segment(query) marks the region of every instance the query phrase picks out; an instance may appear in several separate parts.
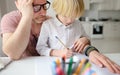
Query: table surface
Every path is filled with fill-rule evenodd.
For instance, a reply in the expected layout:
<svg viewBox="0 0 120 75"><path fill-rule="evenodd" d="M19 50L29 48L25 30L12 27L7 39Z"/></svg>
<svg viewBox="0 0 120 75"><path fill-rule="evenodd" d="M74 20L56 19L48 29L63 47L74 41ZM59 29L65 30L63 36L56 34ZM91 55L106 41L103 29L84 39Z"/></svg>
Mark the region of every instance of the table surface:
<svg viewBox="0 0 120 75"><path fill-rule="evenodd" d="M40 66L39 69L39 73L40 73L39 75L53 75L51 73L50 62L51 62L57 58L58 57L50 57L40 56L38 57L28 57L20 60L14 61L4 69L5 70L0 71L0 75L34 75L38 75L37 73L38 73L38 69L37 71L36 66ZM117 74L112 74L109 70L105 68L101 68L93 64L92 63L93 67L92 67L97 73L97 75L119 75ZM113 54L105 54L105 55L115 62L120 65L120 61L119 56L120 58L120 53L115 53ZM1 58L3 59L7 57L0 57ZM39 65L36 64L39 63ZM50 66L49 67L49 68L46 67ZM81 58L83 58L82 56Z"/></svg>

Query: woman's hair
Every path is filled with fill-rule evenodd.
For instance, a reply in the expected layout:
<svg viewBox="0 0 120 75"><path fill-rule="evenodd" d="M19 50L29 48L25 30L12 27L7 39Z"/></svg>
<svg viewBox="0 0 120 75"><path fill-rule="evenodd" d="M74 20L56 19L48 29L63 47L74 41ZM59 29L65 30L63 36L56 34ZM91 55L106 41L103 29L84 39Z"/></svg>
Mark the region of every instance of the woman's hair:
<svg viewBox="0 0 120 75"><path fill-rule="evenodd" d="M84 4L83 0L53 0L52 6L56 13L57 14L68 17L72 18L75 17L73 18L78 18L83 14L84 10Z"/></svg>

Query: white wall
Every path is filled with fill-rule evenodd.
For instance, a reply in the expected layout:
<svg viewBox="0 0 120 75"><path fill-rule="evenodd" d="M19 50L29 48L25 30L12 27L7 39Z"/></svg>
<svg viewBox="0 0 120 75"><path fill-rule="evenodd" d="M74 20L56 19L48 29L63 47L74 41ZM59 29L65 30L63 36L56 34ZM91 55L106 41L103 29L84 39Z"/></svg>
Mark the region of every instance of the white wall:
<svg viewBox="0 0 120 75"><path fill-rule="evenodd" d="M1 14L2 16L1 11L1 7L0 10L0 21L1 19Z"/></svg>
<svg viewBox="0 0 120 75"><path fill-rule="evenodd" d="M102 17L111 18L120 19L120 10L116 11L108 10L110 11L100 11L98 15L100 16L98 17Z"/></svg>
<svg viewBox="0 0 120 75"><path fill-rule="evenodd" d="M15 1L14 3L15 0L6 0L7 12L9 12L13 10L16 10L17 9L15 5Z"/></svg>
<svg viewBox="0 0 120 75"><path fill-rule="evenodd" d="M6 12L7 14L6 4L6 0L0 0L0 20L1 22L1 18ZM0 56L5 56L3 52L2 51L2 39L0 35Z"/></svg>
<svg viewBox="0 0 120 75"><path fill-rule="evenodd" d="M101 10L101 11L96 9L99 7L95 4L93 4L90 6L90 10L85 11L84 17L85 16L86 17L93 18L97 19L102 17L103 18L115 18L116 20L116 18L119 19L120 19L120 10Z"/></svg>
<svg viewBox="0 0 120 75"><path fill-rule="evenodd" d="M2 56L2 55L3 51L2 53L1 42L1 36L0 38L0 56ZM1 19L1 7L0 9L0 21Z"/></svg>

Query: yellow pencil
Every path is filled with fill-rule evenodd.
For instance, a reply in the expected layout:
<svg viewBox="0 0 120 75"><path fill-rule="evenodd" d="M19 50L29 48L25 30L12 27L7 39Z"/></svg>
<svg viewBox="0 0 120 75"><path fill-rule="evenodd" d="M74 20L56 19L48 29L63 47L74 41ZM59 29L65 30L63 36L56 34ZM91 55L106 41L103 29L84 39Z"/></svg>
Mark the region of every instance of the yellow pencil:
<svg viewBox="0 0 120 75"><path fill-rule="evenodd" d="M58 40L67 50L67 46L56 36L55 36L57 40L58 38Z"/></svg>

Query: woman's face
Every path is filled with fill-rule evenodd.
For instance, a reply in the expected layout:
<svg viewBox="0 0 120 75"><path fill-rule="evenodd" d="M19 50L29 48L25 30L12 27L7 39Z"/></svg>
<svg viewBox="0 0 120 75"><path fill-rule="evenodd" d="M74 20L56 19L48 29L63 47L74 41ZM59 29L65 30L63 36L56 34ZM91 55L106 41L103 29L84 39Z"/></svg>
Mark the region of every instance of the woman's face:
<svg viewBox="0 0 120 75"><path fill-rule="evenodd" d="M41 23L46 20L46 10L42 9L44 8L39 6L42 5L46 4L46 0L34 0L33 5L34 12L33 21L36 23ZM38 9L41 8L40 10L36 12L37 8Z"/></svg>
<svg viewBox="0 0 120 75"><path fill-rule="evenodd" d="M58 14L58 19L65 25L69 25L75 21L75 18L70 18L65 16L59 15Z"/></svg>

